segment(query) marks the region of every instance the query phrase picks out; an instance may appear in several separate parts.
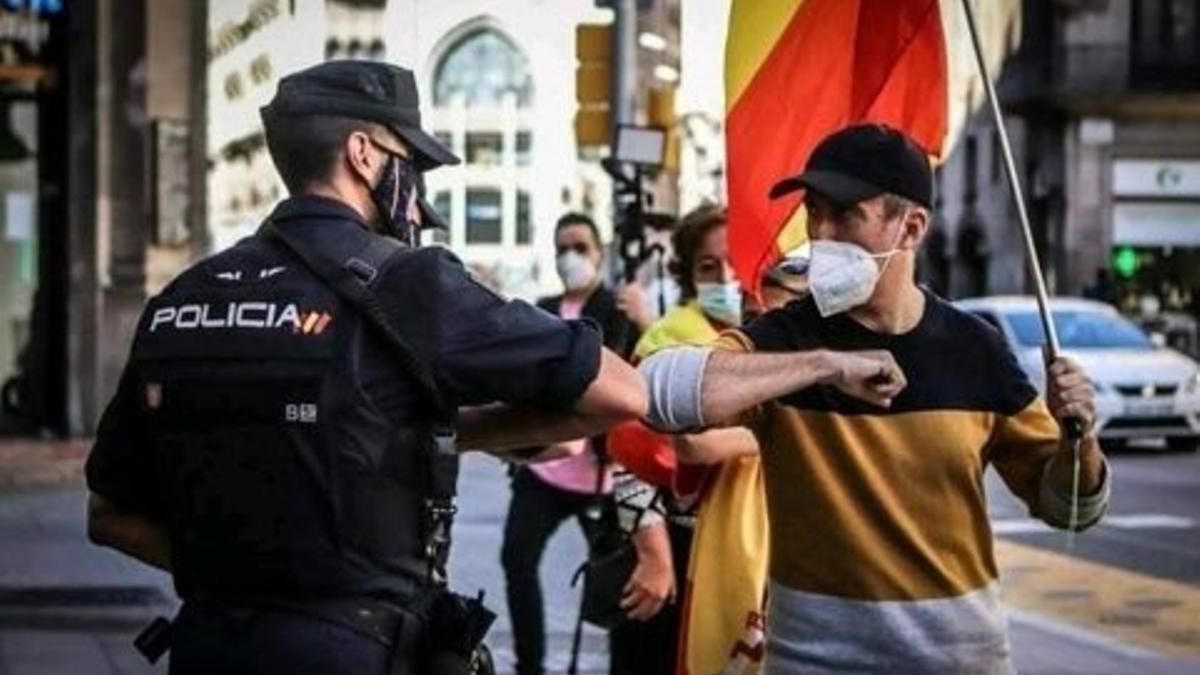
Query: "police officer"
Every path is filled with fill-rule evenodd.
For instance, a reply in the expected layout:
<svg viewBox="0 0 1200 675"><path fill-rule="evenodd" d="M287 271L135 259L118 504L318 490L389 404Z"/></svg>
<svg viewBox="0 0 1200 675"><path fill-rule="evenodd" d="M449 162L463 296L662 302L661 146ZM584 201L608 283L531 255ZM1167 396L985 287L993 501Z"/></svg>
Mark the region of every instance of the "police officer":
<svg viewBox="0 0 1200 675"><path fill-rule="evenodd" d="M423 194L422 172L459 160L421 128L413 73L380 63L339 61L286 76L262 114L269 152L290 193L255 235L181 273L144 311L118 391L103 416L87 467L90 539L172 573L183 606L171 629L144 635L150 651L171 639L171 673L434 673L447 662L469 669L471 648L489 623L477 607L443 590L458 450L539 446L600 433L616 422L645 413L646 395L639 376L602 345L589 323L565 322L519 301L507 301L477 283L445 249L407 247L421 223L437 222ZM446 658L444 652L464 652L466 659Z"/></svg>

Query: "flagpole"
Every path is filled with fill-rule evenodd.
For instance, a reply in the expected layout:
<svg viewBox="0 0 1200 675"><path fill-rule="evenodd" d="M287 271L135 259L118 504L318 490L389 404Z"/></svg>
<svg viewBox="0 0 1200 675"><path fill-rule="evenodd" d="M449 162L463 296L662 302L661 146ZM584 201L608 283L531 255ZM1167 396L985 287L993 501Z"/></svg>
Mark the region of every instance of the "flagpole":
<svg viewBox="0 0 1200 675"><path fill-rule="evenodd" d="M1025 245L1028 262L1034 280L1037 303L1047 345L1046 358L1048 366L1061 356L1060 344L1049 307L1049 302L1043 272L1040 264L1010 143L992 80L989 74L970 0L961 0L963 6L980 75L983 81L989 106L1001 145L1005 168L1012 197L1015 202ZM1083 420L1076 418L1065 418L1062 423L1066 438L1072 442L1072 491L1067 543L1068 548L1073 547L1073 535L1077 525L1077 512L1080 466L1080 443L1084 430Z"/></svg>
<svg viewBox="0 0 1200 675"><path fill-rule="evenodd" d="M1052 362L1062 354L1055 325L1052 320L1044 277L1033 236L1022 189L1017 172L1009 138L991 76L988 71L970 0L962 0L978 68L984 84L987 99L998 135L1011 194L1016 206L1026 251L1026 255L1035 286L1035 293L1041 321L1046 338L1048 361Z"/></svg>
<svg viewBox="0 0 1200 675"><path fill-rule="evenodd" d="M988 102L999 137L1010 190L1016 206L1030 268L1034 280L1037 302L1041 319L1046 336L1050 361L1060 356L1060 346L1056 330L1051 318L1046 287L1034 240L1021 185L1018 178L1010 142L993 84L987 68L970 0L962 0L979 71L985 87Z"/></svg>

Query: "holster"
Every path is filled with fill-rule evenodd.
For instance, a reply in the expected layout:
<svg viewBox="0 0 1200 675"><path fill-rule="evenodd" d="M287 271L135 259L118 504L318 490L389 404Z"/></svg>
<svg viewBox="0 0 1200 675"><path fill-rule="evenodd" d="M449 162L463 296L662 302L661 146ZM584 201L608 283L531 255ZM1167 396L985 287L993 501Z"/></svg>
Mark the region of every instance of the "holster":
<svg viewBox="0 0 1200 675"><path fill-rule="evenodd" d="M482 591L474 599L443 590L433 597L428 610L421 650L423 655L421 672L430 675L494 675L494 663L483 639L496 617L495 613L486 608L483 603L484 595Z"/></svg>
<svg viewBox="0 0 1200 675"><path fill-rule="evenodd" d="M151 664L155 664L163 654L170 650L173 642L173 622L159 615L134 638L134 646Z"/></svg>

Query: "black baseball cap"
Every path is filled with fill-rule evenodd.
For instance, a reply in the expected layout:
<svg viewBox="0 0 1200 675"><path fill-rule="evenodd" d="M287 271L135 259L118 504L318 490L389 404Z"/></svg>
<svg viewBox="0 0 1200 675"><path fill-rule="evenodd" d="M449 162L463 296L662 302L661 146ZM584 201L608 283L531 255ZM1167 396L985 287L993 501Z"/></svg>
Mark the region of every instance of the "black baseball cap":
<svg viewBox="0 0 1200 675"><path fill-rule="evenodd" d="M275 115L331 115L372 121L386 126L403 139L413 152L413 162L422 172L444 165L458 165L461 160L421 128L418 91L412 71L386 63L356 60L339 60L320 64L286 76L279 82L275 97L261 109L262 118Z"/></svg>
<svg viewBox="0 0 1200 675"><path fill-rule="evenodd" d="M933 177L930 163L924 151L902 132L881 124L860 124L841 129L822 140L812 153L802 173L782 180L772 187L769 195L773 199L803 189L812 190L843 206L850 206L883 193L892 193L932 209Z"/></svg>

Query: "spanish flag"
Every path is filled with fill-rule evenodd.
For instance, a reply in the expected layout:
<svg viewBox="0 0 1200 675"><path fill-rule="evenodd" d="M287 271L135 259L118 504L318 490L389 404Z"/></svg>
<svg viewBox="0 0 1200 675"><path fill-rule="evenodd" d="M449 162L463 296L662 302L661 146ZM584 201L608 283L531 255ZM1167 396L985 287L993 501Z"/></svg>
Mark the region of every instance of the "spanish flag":
<svg viewBox="0 0 1200 675"><path fill-rule="evenodd" d="M800 172L813 148L829 133L855 122L881 122L905 132L937 160L947 154L969 111L983 101L960 0L732 0L726 51L726 135L730 256L739 279L753 291L764 270L804 238L800 192L772 201L766 195L776 180ZM972 0L978 8L985 50L992 72L1019 40L1020 0Z"/></svg>

